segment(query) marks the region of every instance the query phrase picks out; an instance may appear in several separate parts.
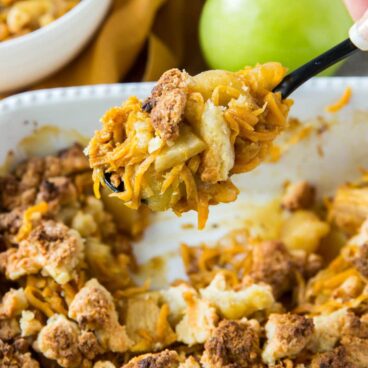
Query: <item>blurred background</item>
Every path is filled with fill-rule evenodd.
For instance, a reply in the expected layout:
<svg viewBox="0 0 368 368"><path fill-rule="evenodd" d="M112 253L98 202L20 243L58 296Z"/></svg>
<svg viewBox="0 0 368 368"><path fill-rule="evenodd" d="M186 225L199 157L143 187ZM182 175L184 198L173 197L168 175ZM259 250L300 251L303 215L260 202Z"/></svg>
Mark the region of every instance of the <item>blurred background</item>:
<svg viewBox="0 0 368 368"><path fill-rule="evenodd" d="M60 56L63 62L53 62L55 67L39 67L45 71L33 71L34 78L25 78L25 85L19 82L11 84L9 70L23 70L38 61L58 52L63 47L68 48L83 30L83 22L92 15L83 15L83 10L90 2L90 14L93 14L93 0L0 0L0 90L2 85L9 85L8 94L30 89L77 85L156 80L166 70L173 67L185 68L191 75L212 67L233 70L260 62L280 61L291 70L345 39L352 24L352 18L342 0L144 0L100 0L99 5L106 1L106 10L100 20L96 19L96 25L67 57ZM328 71L325 75L368 75L368 56L360 53L355 55L345 63ZM70 38L55 50L46 50L53 45L53 41L46 41L47 32L54 32L64 24L64 29L54 36L55 43L65 36ZM26 57L17 56L16 49L37 41L41 36L45 38L41 46L29 46ZM77 19L78 13L82 20L72 23L73 17ZM362 6L366 0L354 0Z"/></svg>

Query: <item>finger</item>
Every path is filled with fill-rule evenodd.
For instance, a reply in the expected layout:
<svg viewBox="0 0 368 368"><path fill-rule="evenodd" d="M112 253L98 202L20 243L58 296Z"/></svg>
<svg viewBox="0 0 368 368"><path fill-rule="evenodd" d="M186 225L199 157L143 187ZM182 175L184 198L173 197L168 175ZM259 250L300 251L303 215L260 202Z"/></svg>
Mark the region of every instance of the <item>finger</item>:
<svg viewBox="0 0 368 368"><path fill-rule="evenodd" d="M362 17L353 25L349 31L349 36L351 41L360 49L364 51L368 51L368 10L366 10L366 11Z"/></svg>
<svg viewBox="0 0 368 368"><path fill-rule="evenodd" d="M344 0L345 4L346 4L347 8L354 20L356 20L363 16L363 15L368 8L368 0Z"/></svg>

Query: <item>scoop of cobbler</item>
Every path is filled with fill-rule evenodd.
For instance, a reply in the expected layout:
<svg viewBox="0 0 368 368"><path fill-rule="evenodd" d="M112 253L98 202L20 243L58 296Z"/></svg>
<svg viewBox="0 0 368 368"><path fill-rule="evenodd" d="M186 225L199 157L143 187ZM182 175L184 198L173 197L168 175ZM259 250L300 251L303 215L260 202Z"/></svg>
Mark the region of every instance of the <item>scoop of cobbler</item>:
<svg viewBox="0 0 368 368"><path fill-rule="evenodd" d="M192 210L198 211L198 228L204 228L208 215L208 206L220 203L232 202L237 198L238 190L229 177L233 174L247 172L257 166L265 157L274 139L286 128L288 111L291 104L291 100L282 100L280 93L272 93L287 71L278 63L269 63L253 68L247 67L235 73L217 70L207 71L192 77L184 71L172 69L163 74L147 100L143 102L132 96L121 106L110 109L102 118L103 128L95 133L86 150L92 168L97 197L100 185L105 186L104 178L108 178L113 186L120 189L121 193L112 194L123 201L127 207L138 208L144 203L154 211L163 211L170 208L178 214Z"/></svg>

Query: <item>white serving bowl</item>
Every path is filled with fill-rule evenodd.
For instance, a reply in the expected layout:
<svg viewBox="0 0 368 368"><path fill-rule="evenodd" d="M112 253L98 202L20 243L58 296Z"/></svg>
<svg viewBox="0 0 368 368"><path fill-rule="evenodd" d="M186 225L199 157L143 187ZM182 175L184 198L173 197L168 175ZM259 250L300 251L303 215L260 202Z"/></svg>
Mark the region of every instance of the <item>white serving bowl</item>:
<svg viewBox="0 0 368 368"><path fill-rule="evenodd" d="M31 84L36 82L60 69L77 55L90 39L101 23L107 12L112 0L82 0L78 5L61 17L53 22L49 25L22 36L6 41L0 42L0 93L10 92L14 90L23 88Z"/></svg>
<svg viewBox="0 0 368 368"><path fill-rule="evenodd" d="M294 145L275 163L264 163L250 173L234 176L234 180L241 192L236 202L211 207L208 222L204 231L196 230L196 220L197 214L192 211L184 214L179 218L169 211L156 214L152 219L142 238L133 246L138 262L143 263L154 257L166 255L166 270L159 270L171 281L177 278L186 278L180 258L179 245L183 242L194 245L202 242L211 243L232 229L242 227L254 214L256 207L268 202L276 196L280 195L284 182L305 179L316 185L320 197L334 193L337 186L348 180L353 180L361 175L361 168L368 168L368 78L316 78L305 85L292 96L296 100L290 114L304 121L312 119L311 124L315 123L315 117L321 115L337 122L321 134L314 133ZM36 142L32 147L32 154L44 154L53 152L68 145L77 138L76 132L89 137L101 126L99 119L108 108L119 104L133 94L143 99L150 93L153 83L132 83L51 89L24 93L0 101L0 165L4 161L9 150L13 150L19 160L25 157L24 144L17 144L38 127L51 124L62 129ZM348 85L353 89L352 101L340 113L332 115L324 112L325 106L337 100ZM187 223L194 226L188 229Z"/></svg>

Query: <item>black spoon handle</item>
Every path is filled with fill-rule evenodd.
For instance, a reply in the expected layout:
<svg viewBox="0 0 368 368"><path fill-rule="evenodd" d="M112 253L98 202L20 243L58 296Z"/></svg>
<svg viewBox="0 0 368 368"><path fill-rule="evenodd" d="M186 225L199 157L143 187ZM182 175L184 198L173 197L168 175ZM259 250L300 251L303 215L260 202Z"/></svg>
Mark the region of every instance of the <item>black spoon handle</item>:
<svg viewBox="0 0 368 368"><path fill-rule="evenodd" d="M359 49L354 45L350 39L347 39L326 52L307 63L286 76L276 88L275 86L274 92L280 92L283 99L288 97L292 92L305 82L314 76L315 76L329 67L334 64L349 56Z"/></svg>

